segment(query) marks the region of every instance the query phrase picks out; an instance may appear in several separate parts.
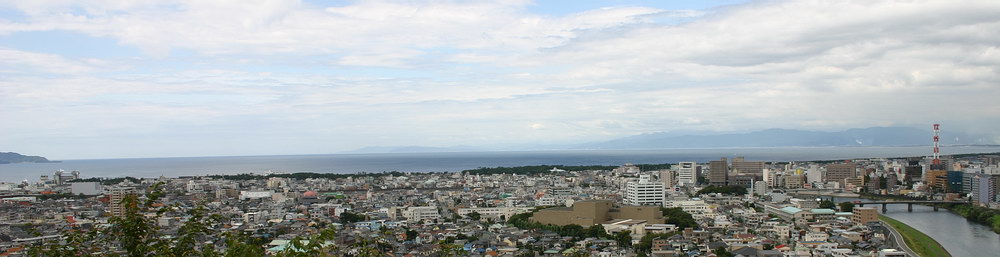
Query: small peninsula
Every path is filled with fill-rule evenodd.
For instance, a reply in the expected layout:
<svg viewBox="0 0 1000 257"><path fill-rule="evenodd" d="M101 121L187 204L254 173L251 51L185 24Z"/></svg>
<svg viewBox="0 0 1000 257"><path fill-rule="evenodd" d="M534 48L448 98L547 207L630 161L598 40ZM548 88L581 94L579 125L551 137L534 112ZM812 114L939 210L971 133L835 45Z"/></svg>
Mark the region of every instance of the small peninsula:
<svg viewBox="0 0 1000 257"><path fill-rule="evenodd" d="M44 157L38 156L28 156L17 153L11 152L0 152L0 164L21 163L55 163L58 161L51 161Z"/></svg>

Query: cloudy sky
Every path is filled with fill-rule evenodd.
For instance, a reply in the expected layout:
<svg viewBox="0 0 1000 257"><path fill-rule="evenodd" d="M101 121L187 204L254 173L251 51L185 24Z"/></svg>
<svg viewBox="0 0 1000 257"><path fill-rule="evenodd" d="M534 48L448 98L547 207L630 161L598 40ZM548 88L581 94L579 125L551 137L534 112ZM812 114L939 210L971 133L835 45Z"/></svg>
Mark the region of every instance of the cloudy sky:
<svg viewBox="0 0 1000 257"><path fill-rule="evenodd" d="M421 1L176 0L172 1L116 0L0 1L0 149L61 159L90 158L331 153L371 146L449 146L514 147L521 145L587 142L660 131L745 131L770 128L791 128L829 131L872 126L926 126L939 121L945 128L999 136L1000 122L1000 1L737 1L715 0L689 1Z"/></svg>

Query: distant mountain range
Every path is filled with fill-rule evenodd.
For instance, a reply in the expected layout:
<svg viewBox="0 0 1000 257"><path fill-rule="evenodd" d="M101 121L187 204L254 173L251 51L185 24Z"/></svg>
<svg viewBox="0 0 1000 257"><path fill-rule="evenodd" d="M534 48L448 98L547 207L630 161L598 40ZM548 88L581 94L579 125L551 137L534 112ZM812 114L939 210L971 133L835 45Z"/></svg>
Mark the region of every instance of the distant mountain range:
<svg viewBox="0 0 1000 257"><path fill-rule="evenodd" d="M670 148L725 147L786 147L790 146L811 147L834 146L901 146L928 145L932 144L932 134L930 130L907 127L873 127L851 129L835 132L812 131L789 129L772 129L743 133L685 135L679 135L675 133L654 133L637 135L608 141L578 145L584 149L645 149ZM994 144L995 142L983 135L974 135L961 132L941 132L941 143L951 145Z"/></svg>
<svg viewBox="0 0 1000 257"><path fill-rule="evenodd" d="M52 163L55 161L51 161L44 157L38 156L27 156L12 152L0 152L0 164L19 163Z"/></svg>
<svg viewBox="0 0 1000 257"><path fill-rule="evenodd" d="M482 149L466 146L440 147L416 146L374 146L372 147L366 147L344 152L342 153L410 153L433 152L466 152L485 151Z"/></svg>
<svg viewBox="0 0 1000 257"><path fill-rule="evenodd" d="M702 131L660 132L630 136L607 141L577 144L528 146L516 148L511 147L499 149L466 146L444 147L408 146L392 147L368 147L355 150L346 153L385 153L430 152L456 152L506 150L568 150L601 149L612 150L729 147L814 147L837 146L915 146L932 144L932 132L928 129L921 129L909 127L873 127L850 129L836 132L816 131L777 128L743 133L718 133ZM946 145L990 145L999 143L986 136L948 130L941 132L941 144Z"/></svg>

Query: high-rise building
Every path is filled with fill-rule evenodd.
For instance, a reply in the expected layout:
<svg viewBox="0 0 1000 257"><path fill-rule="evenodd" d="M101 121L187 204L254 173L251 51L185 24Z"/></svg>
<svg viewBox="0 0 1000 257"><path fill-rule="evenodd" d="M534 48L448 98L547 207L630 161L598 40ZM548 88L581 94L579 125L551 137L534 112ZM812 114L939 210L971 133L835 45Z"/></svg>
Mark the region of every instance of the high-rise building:
<svg viewBox="0 0 1000 257"><path fill-rule="evenodd" d="M929 191L940 192L946 192L948 185L948 180L946 166L943 164L931 164L929 170L925 172L924 181Z"/></svg>
<svg viewBox="0 0 1000 257"><path fill-rule="evenodd" d="M906 182L915 182L922 181L923 177L923 167L920 163L921 158L917 157L906 158L907 165L904 169L904 176L903 180Z"/></svg>
<svg viewBox="0 0 1000 257"><path fill-rule="evenodd" d="M624 203L627 205L645 205L662 206L665 197L664 184L659 181L651 180L649 175L644 174L639 177L638 181L631 181L626 184L625 196Z"/></svg>
<svg viewBox="0 0 1000 257"><path fill-rule="evenodd" d="M962 193L963 181L964 173L960 171L948 171L946 177L947 175L947 192L952 193Z"/></svg>
<svg viewBox="0 0 1000 257"><path fill-rule="evenodd" d="M676 177L673 170L665 169L664 170L660 170L659 173L660 180L665 188L672 188L677 184L676 181Z"/></svg>
<svg viewBox="0 0 1000 257"><path fill-rule="evenodd" d="M732 162L732 167L733 171L738 173L745 174L762 175L765 165L763 161L747 161L742 157L735 157Z"/></svg>
<svg viewBox="0 0 1000 257"><path fill-rule="evenodd" d="M891 191L895 189L898 183L898 177L896 173L894 172L890 172L886 177L887 181L886 188L887 189Z"/></svg>
<svg viewBox="0 0 1000 257"><path fill-rule="evenodd" d="M973 196L975 196L975 201L982 205L997 201L997 193L999 188L998 184L1000 184L1000 175L976 174L973 180L976 184L976 191L973 191Z"/></svg>
<svg viewBox="0 0 1000 257"><path fill-rule="evenodd" d="M842 182L845 178L856 177L856 164L848 162L848 163L830 164L826 166L826 172L824 182Z"/></svg>
<svg viewBox="0 0 1000 257"><path fill-rule="evenodd" d="M978 179L978 192L975 192L976 200L979 204L984 205L996 201L997 187L997 176L984 175L980 174L977 175Z"/></svg>
<svg viewBox="0 0 1000 257"><path fill-rule="evenodd" d="M117 186L111 187L104 189L109 197L109 201L110 213L115 216L119 216L125 214L125 207L123 201L126 196L136 194L136 190L132 187Z"/></svg>
<svg viewBox="0 0 1000 257"><path fill-rule="evenodd" d="M715 186L726 186L728 183L728 175L729 171L728 162L726 158L722 158L717 161L710 161L709 166L709 177L708 175L709 184Z"/></svg>
<svg viewBox="0 0 1000 257"><path fill-rule="evenodd" d="M681 162L678 164L677 175L677 180L678 184L683 185L695 185L697 182L697 176L699 175L701 167L694 162Z"/></svg>

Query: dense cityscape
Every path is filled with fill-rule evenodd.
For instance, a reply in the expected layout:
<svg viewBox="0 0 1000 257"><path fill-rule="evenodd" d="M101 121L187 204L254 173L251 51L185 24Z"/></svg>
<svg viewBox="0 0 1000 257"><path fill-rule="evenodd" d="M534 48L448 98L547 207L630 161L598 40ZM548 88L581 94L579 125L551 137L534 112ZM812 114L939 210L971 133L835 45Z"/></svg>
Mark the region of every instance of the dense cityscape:
<svg viewBox="0 0 1000 257"><path fill-rule="evenodd" d="M898 231L880 220L879 199L943 202L942 208L1000 208L997 199L1000 155L974 155L889 159L880 158L813 162L761 162L738 157L705 163L683 162L674 164L640 165L627 164L617 167L569 166L540 166L478 169L452 173L382 173L354 174L284 173L145 178L85 178L81 171L58 171L30 182L0 184L2 194L0 240L4 256L56 256L47 248L72 245L66 234L92 230L109 235L131 214L147 224L153 239L191 237L183 248L221 254L245 248L252 254L286 256L297 254L355 256L927 256L914 245L906 246ZM99 245L99 236L77 243L94 244L94 255L128 254L132 249L116 238ZM199 233L184 230L194 222L205 227ZM327 235L321 244L301 244L320 235Z"/></svg>

